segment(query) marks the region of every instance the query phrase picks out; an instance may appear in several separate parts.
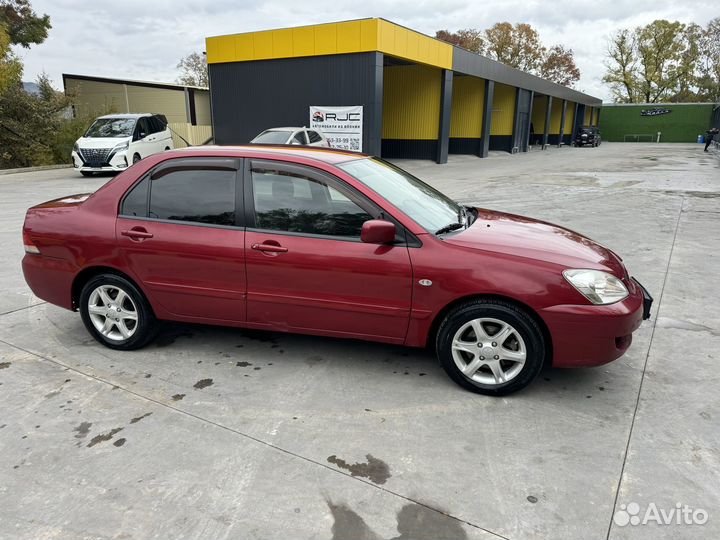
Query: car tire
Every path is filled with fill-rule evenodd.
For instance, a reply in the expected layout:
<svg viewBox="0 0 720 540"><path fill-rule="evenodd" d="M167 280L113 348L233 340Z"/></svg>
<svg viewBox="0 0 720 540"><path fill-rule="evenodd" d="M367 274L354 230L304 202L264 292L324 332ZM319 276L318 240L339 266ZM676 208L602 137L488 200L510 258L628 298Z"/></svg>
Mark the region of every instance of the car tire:
<svg viewBox="0 0 720 540"><path fill-rule="evenodd" d="M80 171L81 175L85 177L91 177L95 174L93 172L89 171Z"/></svg>
<svg viewBox="0 0 720 540"><path fill-rule="evenodd" d="M132 162L134 164L138 163L142 159L140 155L137 153L136 153L133 155Z"/></svg>
<svg viewBox="0 0 720 540"><path fill-rule="evenodd" d="M459 385L475 393L494 396L502 396L518 391L532 383L541 371L545 360L545 346L543 334L537 322L523 309L505 301L492 299L477 299L463 304L449 312L438 329L436 340L436 354L444 370Z"/></svg>
<svg viewBox="0 0 720 540"><path fill-rule="evenodd" d="M169 147L165 147L164 150L164 151L168 151L171 149Z"/></svg>
<svg viewBox="0 0 720 540"><path fill-rule="evenodd" d="M87 282L82 289L79 300L79 308L82 320L87 330L98 342L112 349L125 350L139 349L153 339L157 331L157 321L147 300L135 285L125 278L115 274L102 274L94 277Z"/></svg>

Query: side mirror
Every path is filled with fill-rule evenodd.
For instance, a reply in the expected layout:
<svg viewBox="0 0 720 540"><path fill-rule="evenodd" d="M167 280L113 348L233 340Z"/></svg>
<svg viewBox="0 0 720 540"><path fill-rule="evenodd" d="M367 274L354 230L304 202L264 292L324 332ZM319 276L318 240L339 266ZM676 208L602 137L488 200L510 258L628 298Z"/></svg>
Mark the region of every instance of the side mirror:
<svg viewBox="0 0 720 540"><path fill-rule="evenodd" d="M363 223L361 231L361 241L365 243L380 244L388 244L394 242L396 234L396 228L394 224L389 221L374 219Z"/></svg>
<svg viewBox="0 0 720 540"><path fill-rule="evenodd" d="M147 133L141 131L139 134L139 139L144 139L147 135Z"/></svg>

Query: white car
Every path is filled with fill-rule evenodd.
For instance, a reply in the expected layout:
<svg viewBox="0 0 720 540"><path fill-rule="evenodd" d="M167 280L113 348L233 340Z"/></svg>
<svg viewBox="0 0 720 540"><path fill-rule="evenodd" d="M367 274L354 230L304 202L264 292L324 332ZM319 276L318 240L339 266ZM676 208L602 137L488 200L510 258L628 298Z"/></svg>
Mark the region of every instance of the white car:
<svg viewBox="0 0 720 540"><path fill-rule="evenodd" d="M76 141L71 154L74 168L87 177L95 172L120 171L150 155L167 150L173 149L172 135L164 115L145 113L140 114L118 114L102 116L96 119L83 136Z"/></svg>
<svg viewBox="0 0 720 540"><path fill-rule="evenodd" d="M311 129L304 127L279 127L269 129L264 131L254 138L250 143L267 144L282 144L312 146L323 147L331 147L322 131Z"/></svg>

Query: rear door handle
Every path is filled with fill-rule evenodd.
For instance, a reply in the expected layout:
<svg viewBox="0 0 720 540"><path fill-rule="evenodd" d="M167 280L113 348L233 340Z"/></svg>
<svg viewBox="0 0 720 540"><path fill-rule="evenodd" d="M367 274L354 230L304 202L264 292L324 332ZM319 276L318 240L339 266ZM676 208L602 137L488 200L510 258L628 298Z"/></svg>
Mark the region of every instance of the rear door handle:
<svg viewBox="0 0 720 540"><path fill-rule="evenodd" d="M283 247L278 245L253 243L251 245L251 249L263 252L280 253L284 253L288 251L288 248Z"/></svg>
<svg viewBox="0 0 720 540"><path fill-rule="evenodd" d="M125 230L121 231L121 235L128 237L134 240L141 240L151 238L153 237L153 234L148 232L142 228L133 228L129 230Z"/></svg>

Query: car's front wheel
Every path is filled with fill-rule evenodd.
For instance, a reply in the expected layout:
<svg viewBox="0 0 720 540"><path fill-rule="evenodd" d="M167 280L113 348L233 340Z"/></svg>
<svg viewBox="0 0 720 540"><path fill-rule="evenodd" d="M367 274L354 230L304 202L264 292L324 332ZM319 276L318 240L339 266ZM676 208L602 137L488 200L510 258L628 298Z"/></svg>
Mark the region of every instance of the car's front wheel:
<svg viewBox="0 0 720 540"><path fill-rule="evenodd" d="M136 152L133 156L132 161L133 164L135 164L141 161L141 156L137 153Z"/></svg>
<svg viewBox="0 0 720 540"><path fill-rule="evenodd" d="M83 322L90 334L99 342L112 349L129 350L141 348L154 337L157 326L155 317L146 299L136 286L123 277L113 274L101 274L90 279L84 286L80 295L79 306Z"/></svg>
<svg viewBox="0 0 720 540"><path fill-rule="evenodd" d="M477 393L498 396L515 392L529 385L539 374L545 358L545 348L543 335L536 321L522 309L510 303L492 299L469 301L449 313L439 328L436 341L436 352L441 365L454 381L465 388Z"/></svg>

